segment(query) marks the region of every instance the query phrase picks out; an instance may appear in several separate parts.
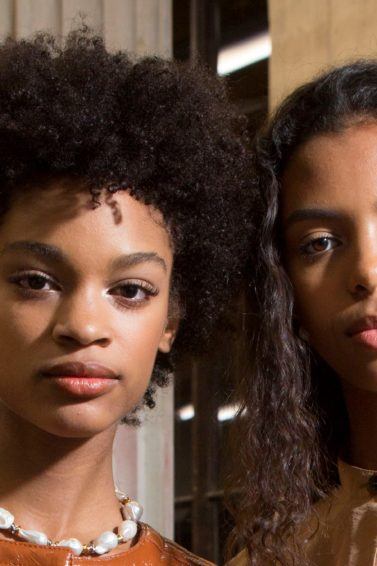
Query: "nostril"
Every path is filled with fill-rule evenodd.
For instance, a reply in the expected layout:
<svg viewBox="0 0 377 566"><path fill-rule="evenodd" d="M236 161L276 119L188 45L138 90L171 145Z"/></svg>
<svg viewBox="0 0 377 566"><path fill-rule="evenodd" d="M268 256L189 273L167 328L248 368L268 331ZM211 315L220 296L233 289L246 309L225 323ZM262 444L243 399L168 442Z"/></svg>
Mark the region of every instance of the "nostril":
<svg viewBox="0 0 377 566"><path fill-rule="evenodd" d="M108 333L96 326L89 325L85 325L79 328L68 325L57 325L53 331L53 338L56 342L70 347L75 346L85 346L95 344L102 346L106 346L110 341L110 337Z"/></svg>
<svg viewBox="0 0 377 566"><path fill-rule="evenodd" d="M356 284L358 285L355 285L355 292L362 293L363 293L367 292L367 288L364 285L360 284Z"/></svg>
<svg viewBox="0 0 377 566"><path fill-rule="evenodd" d="M352 290L351 291L351 295L355 298L361 298L372 293L373 289L366 285L361 284L359 283L360 284L355 284Z"/></svg>

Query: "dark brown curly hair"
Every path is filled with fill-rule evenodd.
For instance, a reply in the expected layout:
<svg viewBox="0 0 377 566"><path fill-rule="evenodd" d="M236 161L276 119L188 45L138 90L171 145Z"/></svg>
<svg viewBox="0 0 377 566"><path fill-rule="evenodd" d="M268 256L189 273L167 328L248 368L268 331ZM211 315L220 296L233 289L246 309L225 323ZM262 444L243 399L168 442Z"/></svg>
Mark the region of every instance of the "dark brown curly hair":
<svg viewBox="0 0 377 566"><path fill-rule="evenodd" d="M330 71L296 90L286 99L256 138L254 145L253 176L255 200L252 216L256 229L251 238L249 274L251 307L249 330L246 347L249 355L249 370L245 374L240 390L241 410L246 412L237 425L236 433L237 445L234 486L241 495L233 507L237 525L232 537L232 544L238 538L248 551L251 564L293 564L301 566L306 563L299 537L300 526L307 518L314 502L326 496L338 484L337 459L348 442L348 422L346 409L339 382L333 370L299 338L292 285L285 271L279 207L282 176L290 160L300 146L316 135L339 132L358 121L377 120L377 61L360 61Z"/></svg>
<svg viewBox="0 0 377 566"><path fill-rule="evenodd" d="M31 180L68 176L86 182L95 204L101 191L128 190L133 197L157 208L162 214L171 234L175 253L172 289L179 302L182 319L173 351L173 360L184 351L196 351L207 339L214 323L223 309L244 262L249 221L248 210L249 161L245 121L228 104L225 84L204 69L152 57L134 61L124 52L108 53L102 40L84 27L70 34L61 48L49 34L39 34L30 40L7 40L0 45L0 214L6 212L15 190L27 190ZM168 356L159 353L150 386L144 397L145 404L154 407L153 392L156 385L162 386L167 383L171 365Z"/></svg>

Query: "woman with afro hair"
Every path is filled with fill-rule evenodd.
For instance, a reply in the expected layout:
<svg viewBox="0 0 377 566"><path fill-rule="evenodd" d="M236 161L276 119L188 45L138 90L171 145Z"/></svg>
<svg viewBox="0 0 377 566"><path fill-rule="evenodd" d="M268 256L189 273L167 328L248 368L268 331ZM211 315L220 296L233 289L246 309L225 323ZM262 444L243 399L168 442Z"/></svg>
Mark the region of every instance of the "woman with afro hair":
<svg viewBox="0 0 377 566"><path fill-rule="evenodd" d="M223 85L203 70L151 57L133 63L125 53L107 53L102 40L83 29L70 34L61 49L49 35L37 35L33 40L5 41L0 47L0 445L0 563L25 565L132 564L206 564L140 522L141 505L114 490L112 471L112 444L117 423L137 421L137 411L143 404L153 409L155 388L168 384L175 360L184 352L197 352L206 342L240 275L248 230L248 156L245 146L243 121L228 105Z"/></svg>
<svg viewBox="0 0 377 566"><path fill-rule="evenodd" d="M360 61L330 71L296 90L282 104L256 140L254 156L255 201L253 211L256 228L250 274L253 310L250 345L251 369L243 385L242 396L245 410L242 455L238 460L238 486L242 494L237 515L237 533L248 549L231 564L341 566L376 566L377 560L377 174L377 61Z"/></svg>

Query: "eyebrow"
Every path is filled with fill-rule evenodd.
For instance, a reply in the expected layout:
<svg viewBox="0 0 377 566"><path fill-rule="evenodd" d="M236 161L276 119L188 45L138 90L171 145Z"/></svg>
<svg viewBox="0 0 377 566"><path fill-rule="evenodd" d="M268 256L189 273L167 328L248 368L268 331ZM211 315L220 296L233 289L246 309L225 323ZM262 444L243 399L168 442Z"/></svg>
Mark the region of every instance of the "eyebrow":
<svg viewBox="0 0 377 566"><path fill-rule="evenodd" d="M292 212L287 218L284 223L284 228L287 228L293 224L309 220L338 220L344 218L344 215L339 212L335 210L334 210L315 207L311 208L299 209Z"/></svg>
<svg viewBox="0 0 377 566"><path fill-rule="evenodd" d="M155 252L136 252L138 253L126 254L121 256L116 259L112 262L112 269L118 269L132 267L138 265L142 263L150 262L154 262L161 266L166 273L167 267L165 260Z"/></svg>
<svg viewBox="0 0 377 566"><path fill-rule="evenodd" d="M21 240L10 243L4 246L1 250L0 256L9 251L20 251L27 252L31 253L36 256L45 258L49 260L62 263L66 260L66 256L59 248L55 246L34 241Z"/></svg>
<svg viewBox="0 0 377 566"><path fill-rule="evenodd" d="M21 251L31 253L37 257L60 263L69 263L67 256L57 247L52 245L34 241L16 241L6 245L1 251L0 256L9 251ZM158 264L167 272L167 266L165 260L155 252L135 252L137 253L125 254L120 256L113 261L111 265L113 269L127 268L147 262L154 262Z"/></svg>

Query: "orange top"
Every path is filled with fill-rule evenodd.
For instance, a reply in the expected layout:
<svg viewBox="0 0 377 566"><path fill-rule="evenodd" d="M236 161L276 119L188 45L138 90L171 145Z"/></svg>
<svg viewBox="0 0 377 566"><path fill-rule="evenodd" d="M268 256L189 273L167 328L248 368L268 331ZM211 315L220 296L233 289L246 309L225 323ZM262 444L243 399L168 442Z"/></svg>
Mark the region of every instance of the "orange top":
<svg viewBox="0 0 377 566"><path fill-rule="evenodd" d="M112 555L76 557L68 548L60 547L48 547L22 542L6 540L0 540L0 566L82 566L91 564L101 566L151 566L163 564L165 566L185 565L202 566L211 566L211 563L192 554L173 542L164 538L146 524L141 523L141 530L137 543L128 550Z"/></svg>

